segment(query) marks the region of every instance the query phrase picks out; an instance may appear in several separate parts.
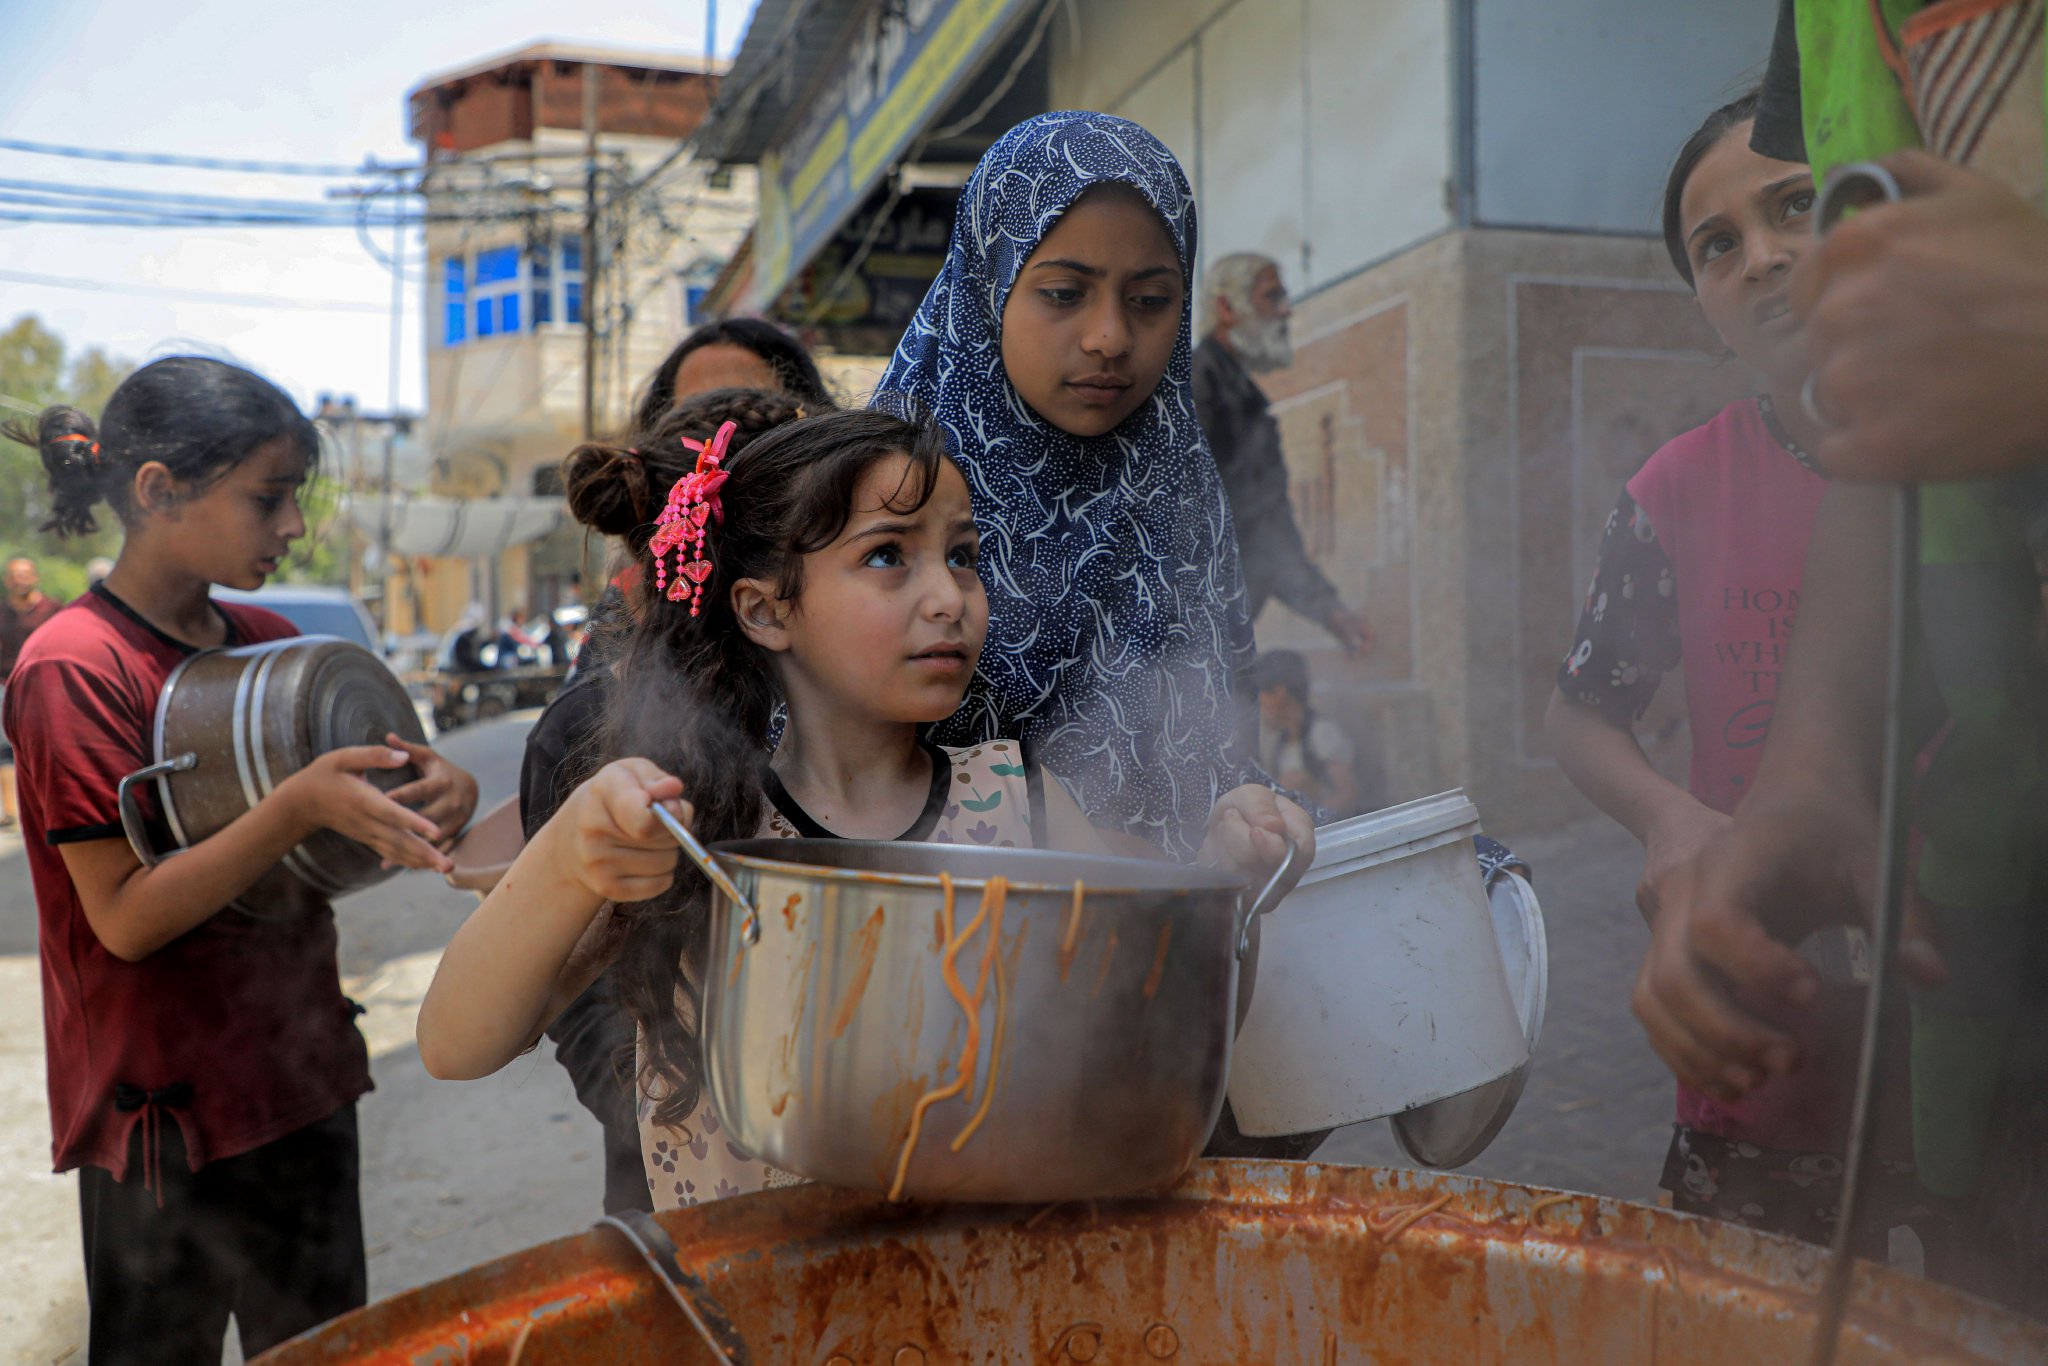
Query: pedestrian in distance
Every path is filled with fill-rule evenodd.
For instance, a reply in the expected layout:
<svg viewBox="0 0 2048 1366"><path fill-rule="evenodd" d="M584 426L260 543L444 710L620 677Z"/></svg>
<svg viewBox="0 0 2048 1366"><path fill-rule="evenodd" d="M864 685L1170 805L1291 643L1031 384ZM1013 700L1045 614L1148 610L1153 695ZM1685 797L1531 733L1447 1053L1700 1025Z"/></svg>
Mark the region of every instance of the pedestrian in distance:
<svg viewBox="0 0 2048 1366"><path fill-rule="evenodd" d="M39 568L33 557L18 555L6 561L0 599L0 698L4 698L4 686L23 645L31 634L50 619L64 603L41 591ZM18 818L13 748L0 728L0 829L14 829Z"/></svg>

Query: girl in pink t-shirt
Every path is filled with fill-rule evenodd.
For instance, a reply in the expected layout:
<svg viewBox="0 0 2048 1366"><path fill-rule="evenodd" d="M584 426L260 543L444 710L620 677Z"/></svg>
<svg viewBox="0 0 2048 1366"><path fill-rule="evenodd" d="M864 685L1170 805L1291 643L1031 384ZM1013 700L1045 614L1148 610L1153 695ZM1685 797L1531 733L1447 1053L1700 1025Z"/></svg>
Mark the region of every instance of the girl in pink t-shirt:
<svg viewBox="0 0 2048 1366"><path fill-rule="evenodd" d="M1673 262L1723 343L1762 376L1764 390L1667 443L1629 480L1608 523L1571 652L1561 665L1546 727L1560 765L1584 794L1646 846L1636 902L1655 929L1667 880L1725 826L1758 769L1797 608L1808 542L1825 485L1803 450L1816 438L1797 398L1807 370L1802 326L1787 304L1788 278L1812 236L1813 183L1807 166L1760 156L1749 147L1757 100L1753 93L1715 111L1681 150L1666 187L1663 232ZM1834 984L1801 1017L1784 1021L1801 1040L1804 1066L1735 1100L1679 1087L1677 1131L1661 1181L1678 1208L1826 1243L1840 1198L1841 1158L1861 1016L1852 941L1839 933L1806 946ZM1682 666L1692 747L1689 782L1682 788L1654 770L1631 732L1668 671Z"/></svg>

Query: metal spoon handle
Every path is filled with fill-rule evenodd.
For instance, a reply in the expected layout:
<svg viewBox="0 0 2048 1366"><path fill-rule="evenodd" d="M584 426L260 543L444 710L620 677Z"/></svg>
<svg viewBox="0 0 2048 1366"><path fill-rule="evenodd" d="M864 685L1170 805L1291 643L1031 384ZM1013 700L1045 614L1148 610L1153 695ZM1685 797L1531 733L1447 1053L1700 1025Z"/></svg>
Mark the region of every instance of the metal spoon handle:
<svg viewBox="0 0 2048 1366"><path fill-rule="evenodd" d="M1305 857L1300 845L1288 837L1285 857L1257 894L1247 904L1239 922L1236 955L1241 962L1249 952L1251 928L1258 917L1272 911L1282 899L1282 886L1299 876Z"/></svg>
<svg viewBox="0 0 2048 1366"><path fill-rule="evenodd" d="M651 808L657 818L682 848L685 854L715 887L746 914L741 934L748 945L758 941L760 917L747 896L717 864L707 849L670 809L661 803L655 803Z"/></svg>
<svg viewBox="0 0 2048 1366"><path fill-rule="evenodd" d="M751 1366L751 1353L730 1318L700 1277L681 1266L674 1242L650 1214L636 1210L626 1210L600 1220L600 1226L609 1226L623 1234L651 1269L661 1278L668 1292L722 1366Z"/></svg>

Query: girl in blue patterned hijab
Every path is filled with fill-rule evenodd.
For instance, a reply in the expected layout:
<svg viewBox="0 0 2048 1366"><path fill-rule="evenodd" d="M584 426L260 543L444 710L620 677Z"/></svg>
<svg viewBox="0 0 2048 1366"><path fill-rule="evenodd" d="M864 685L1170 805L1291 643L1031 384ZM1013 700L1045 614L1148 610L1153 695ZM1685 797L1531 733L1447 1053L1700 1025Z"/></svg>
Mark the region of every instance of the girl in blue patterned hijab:
<svg viewBox="0 0 2048 1366"><path fill-rule="evenodd" d="M1036 116L1006 133L980 161L961 196L947 260L885 372L877 394L922 405L949 431L971 487L991 611L988 647L963 708L934 732L943 744L1021 737L1072 789L1095 826L1125 831L1179 858L1196 851L1219 798L1245 782L1267 783L1240 742L1252 642L1234 534L1217 469L1196 419L1190 384L1196 219L1191 187L1173 155L1142 126L1101 113L1059 112ZM1308 835L1308 819L1290 802L1270 800L1237 815L1274 834Z"/></svg>

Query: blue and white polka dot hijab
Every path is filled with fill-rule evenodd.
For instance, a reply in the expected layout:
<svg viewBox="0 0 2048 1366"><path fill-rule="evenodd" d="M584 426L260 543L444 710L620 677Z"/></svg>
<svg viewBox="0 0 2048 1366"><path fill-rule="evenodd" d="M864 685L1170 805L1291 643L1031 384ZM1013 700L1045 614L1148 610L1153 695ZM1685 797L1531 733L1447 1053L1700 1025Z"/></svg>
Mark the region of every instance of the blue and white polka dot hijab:
<svg viewBox="0 0 2048 1366"><path fill-rule="evenodd" d="M1096 113L1055 111L1010 129L982 158L961 196L947 258L877 389L884 402L914 398L950 432L971 486L991 611L989 643L963 708L933 733L941 743L961 744L1008 736L1030 743L1042 765L1068 783L1093 823L1142 836L1175 856L1192 855L1217 796L1244 781L1263 779L1236 744L1242 715L1233 694L1253 652L1238 553L1219 474L1197 421L1190 385L1196 214L1189 182L1165 145L1134 122ZM1096 438L1079 438L1041 419L1011 387L1001 359L1000 324L1006 300L1028 256L1081 193L1107 181L1132 186L1159 212L1177 248L1188 299L1166 374L1151 398L1116 430Z"/></svg>

